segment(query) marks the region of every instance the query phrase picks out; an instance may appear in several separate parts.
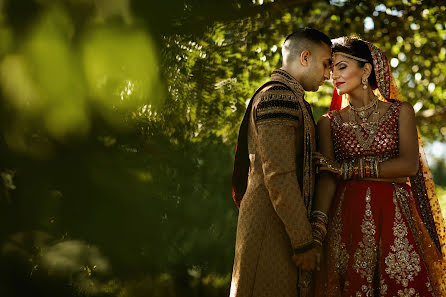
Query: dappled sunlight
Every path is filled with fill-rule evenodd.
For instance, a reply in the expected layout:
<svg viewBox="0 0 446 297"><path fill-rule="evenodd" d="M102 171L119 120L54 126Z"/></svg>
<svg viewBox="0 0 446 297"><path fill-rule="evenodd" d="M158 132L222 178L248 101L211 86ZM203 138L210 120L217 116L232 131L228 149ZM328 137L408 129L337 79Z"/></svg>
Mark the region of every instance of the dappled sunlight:
<svg viewBox="0 0 446 297"><path fill-rule="evenodd" d="M36 252L38 252L39 248L48 245L52 239L52 236L45 232L39 231L33 231L29 232L18 232L10 236L8 240L5 241L1 247L1 254L4 256L16 257L23 261L30 261L35 265Z"/></svg>
<svg viewBox="0 0 446 297"><path fill-rule="evenodd" d="M29 267L29 274L31 278L38 274L40 279L43 275L49 279L56 279L63 280L72 286L80 293L87 295L93 295L105 290L109 287L106 280L110 277L111 267L109 261L102 255L98 248L86 242L78 240L56 240L50 234L40 231L34 231L30 232L20 232L13 235L5 242L1 248L1 254L22 263L28 263Z"/></svg>
<svg viewBox="0 0 446 297"><path fill-rule="evenodd" d="M14 124L6 132L8 142L12 148L23 152L30 149L30 143L26 138L41 129L56 139L63 140L70 135L85 135L89 128L89 123L85 100L85 88L82 82L82 74L76 66L74 51L71 47L71 37L74 33L74 28L69 17L60 9L50 9L43 14L19 47L18 53L8 55L1 61L0 70L0 82L6 99L14 109L11 120Z"/></svg>
<svg viewBox="0 0 446 297"><path fill-rule="evenodd" d="M153 177L151 173L150 172L138 169L130 169L129 172L130 174L140 181L146 183L151 182L153 181Z"/></svg>
<svg viewBox="0 0 446 297"><path fill-rule="evenodd" d="M85 134L88 130L89 124L85 100L85 88L82 81L82 74L76 62L76 58L71 39L74 33L74 26L68 15L62 9L49 9L42 17L24 44L24 53L33 78L38 88L38 96L41 106L31 106L43 115L44 126L51 135L58 139L62 139L68 135Z"/></svg>
<svg viewBox="0 0 446 297"><path fill-rule="evenodd" d="M106 259L99 252L98 248L81 241L72 240L68 240L46 247L42 252L42 266L51 274L65 274L67 275L78 272L83 270L90 269L89 275L93 271L96 273L105 273L110 271L110 265Z"/></svg>
<svg viewBox="0 0 446 297"><path fill-rule="evenodd" d="M34 113L41 110L41 98L39 98L38 87L31 75L28 63L25 61L25 57L22 55L16 55L12 54L5 57L0 66L0 78L3 91L5 95L5 99L12 105L21 112Z"/></svg>
<svg viewBox="0 0 446 297"><path fill-rule="evenodd" d="M96 16L97 20L103 21L112 17L118 16L127 24L131 23L132 19L130 8L130 0L86 0L89 1L93 1L96 7Z"/></svg>
<svg viewBox="0 0 446 297"><path fill-rule="evenodd" d="M163 100L159 93L158 62L153 43L145 32L140 30L109 27L101 27L92 30L87 34L82 46L82 62L91 96L107 120L113 124L119 124L113 110L136 110L140 105L149 104L159 107Z"/></svg>
<svg viewBox="0 0 446 297"><path fill-rule="evenodd" d="M215 288L225 288L229 286L231 278L231 274L221 275L213 273L206 276L202 278L201 282L205 285L211 286Z"/></svg>
<svg viewBox="0 0 446 297"><path fill-rule="evenodd" d="M153 111L160 107L164 100L164 92L160 83L157 50L148 33L141 29L129 27L100 24L92 25L84 32L77 32L71 16L60 6L48 5L24 37L17 40L17 51L9 53L0 60L0 84L6 103L15 111L9 115L12 126L2 128L7 142L16 151L47 158L52 150L52 140L62 142L87 137L91 130L95 114L100 114L110 124L118 128L124 128L125 122L143 106L150 106ZM123 9L123 18L130 18L128 10L129 1L114 1L116 10L104 10L105 2L95 3L99 15L108 16ZM4 37L5 43L0 51L10 48L7 27L0 27L0 37ZM40 137L48 135L48 142L33 142L30 138L35 134Z"/></svg>
<svg viewBox="0 0 446 297"><path fill-rule="evenodd" d="M364 2L359 6L351 1L272 1L219 1L73 0L0 0L0 223L3 229L0 241L0 295L4 296L3 284L10 296L81 297L87 296L116 297L175 297L180 296L213 297L228 296L233 263L238 211L231 198L231 177L235 147L241 121L253 92L269 78L272 71L281 65L281 46L286 36L302 24L319 29L332 37L356 33L380 47L388 56L403 98L414 105L421 134L425 143L446 140L446 89L445 6L418 1L404 1L396 6L393 2ZM316 121L328 110L333 92L332 82L327 81L318 92L307 92L306 99L310 104ZM442 161L431 167L435 180L442 209L446 211L446 164Z"/></svg>

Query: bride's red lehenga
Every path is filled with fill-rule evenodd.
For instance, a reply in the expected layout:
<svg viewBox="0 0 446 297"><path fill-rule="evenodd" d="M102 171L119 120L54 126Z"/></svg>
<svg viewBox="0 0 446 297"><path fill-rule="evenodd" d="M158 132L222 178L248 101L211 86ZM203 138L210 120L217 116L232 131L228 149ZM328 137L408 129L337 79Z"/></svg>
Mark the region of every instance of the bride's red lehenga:
<svg viewBox="0 0 446 297"><path fill-rule="evenodd" d="M416 176L410 178L407 183L394 183L382 181L352 180L342 182L337 186L337 190L329 215L328 233L324 245L324 257L321 269L317 276L316 296L333 297L386 296L399 297L424 296L446 297L446 230L431 176L422 145L419 138L419 161L420 167ZM388 99L399 96L387 59L381 50L367 42L371 53L378 87L375 93L383 101L392 102L386 113L379 119L377 124L369 123L358 124L343 121L338 110L347 102L335 90L329 114L335 159L340 163L345 160L369 157L383 161L398 156L399 116L401 101Z"/></svg>
<svg viewBox="0 0 446 297"><path fill-rule="evenodd" d="M433 262L440 260L441 256L419 216L411 187L406 184L392 183L388 182L351 180L341 183L338 187L331 211L326 243L325 264L325 296L442 296L434 293L432 275L434 271ZM398 156L398 121L401 102L397 101L392 104L375 127L359 127L354 128L352 123L342 121L338 110L329 113L335 155L337 162L364 157L373 157L383 161Z"/></svg>

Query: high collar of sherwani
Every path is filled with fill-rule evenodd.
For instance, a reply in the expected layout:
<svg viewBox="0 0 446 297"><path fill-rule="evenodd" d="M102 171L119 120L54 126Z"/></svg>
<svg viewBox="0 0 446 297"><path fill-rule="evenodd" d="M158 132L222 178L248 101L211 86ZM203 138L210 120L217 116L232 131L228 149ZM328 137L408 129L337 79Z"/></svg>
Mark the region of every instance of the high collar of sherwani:
<svg viewBox="0 0 446 297"><path fill-rule="evenodd" d="M297 94L302 94L302 96L305 96L305 91L300 83L290 74L286 71L282 69L276 69L272 72L271 76L271 80L274 81L279 81L284 83L290 87L291 87L293 91Z"/></svg>

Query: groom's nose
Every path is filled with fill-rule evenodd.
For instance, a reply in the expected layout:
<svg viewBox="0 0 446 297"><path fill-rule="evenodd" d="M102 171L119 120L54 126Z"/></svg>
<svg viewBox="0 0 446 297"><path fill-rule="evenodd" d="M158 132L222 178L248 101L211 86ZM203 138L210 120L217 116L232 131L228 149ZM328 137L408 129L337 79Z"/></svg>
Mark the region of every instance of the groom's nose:
<svg viewBox="0 0 446 297"><path fill-rule="evenodd" d="M325 80L329 80L331 75L331 73L329 69L327 69L324 73L324 78Z"/></svg>

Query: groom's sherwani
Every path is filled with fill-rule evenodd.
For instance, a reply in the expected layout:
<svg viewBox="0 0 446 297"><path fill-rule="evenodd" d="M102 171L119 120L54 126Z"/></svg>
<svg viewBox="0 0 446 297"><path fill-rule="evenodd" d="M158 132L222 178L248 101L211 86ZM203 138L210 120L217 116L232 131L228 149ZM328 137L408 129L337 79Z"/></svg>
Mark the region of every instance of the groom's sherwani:
<svg viewBox="0 0 446 297"><path fill-rule="evenodd" d="M285 71L279 69L274 71L271 77L272 82L259 91L252 99L252 106L250 110L247 135L249 158L249 175L246 190L241 201L236 238L236 245L230 296L245 297L298 297L298 270L292 259L293 251L304 252L312 247L313 241L311 226L308 219L314 188L314 169L310 157L315 148L315 127L309 104L304 99L304 91L301 85Z"/></svg>

